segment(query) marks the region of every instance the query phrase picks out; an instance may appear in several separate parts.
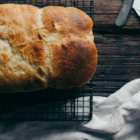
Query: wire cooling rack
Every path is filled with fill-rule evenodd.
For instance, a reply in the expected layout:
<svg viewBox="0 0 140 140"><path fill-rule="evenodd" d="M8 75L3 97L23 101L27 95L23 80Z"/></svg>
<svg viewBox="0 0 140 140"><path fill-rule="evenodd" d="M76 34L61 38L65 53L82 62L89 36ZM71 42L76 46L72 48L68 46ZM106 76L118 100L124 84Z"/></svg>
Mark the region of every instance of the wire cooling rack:
<svg viewBox="0 0 140 140"><path fill-rule="evenodd" d="M0 119L1 121L8 120L31 120L29 121L36 120L53 120L63 120L63 121L67 120L73 121L71 120L88 121L91 119L92 115L92 108L93 86L93 80L89 81L91 82L86 83L83 87L64 90L58 90L50 88L33 92L23 93L8 93L0 94ZM58 0L6 0L0 0L1 4L5 3L9 3L30 4L36 6L40 8L51 5L69 7L74 7L78 8L82 10L86 13L93 19L93 0Z"/></svg>

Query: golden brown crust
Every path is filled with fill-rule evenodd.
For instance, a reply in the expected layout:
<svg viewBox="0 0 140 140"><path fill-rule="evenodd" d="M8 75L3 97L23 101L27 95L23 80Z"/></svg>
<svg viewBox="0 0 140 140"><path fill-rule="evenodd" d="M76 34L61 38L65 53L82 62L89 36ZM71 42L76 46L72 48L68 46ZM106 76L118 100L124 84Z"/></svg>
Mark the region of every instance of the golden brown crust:
<svg viewBox="0 0 140 140"><path fill-rule="evenodd" d="M0 77L1 81L0 82L0 92L7 92L30 91L35 90L46 87L46 81L47 80L42 77L40 77L40 72L37 71L38 67L41 67L44 72L46 68L45 63L46 55L45 48L45 44L41 37L40 28L37 22L39 15L40 17L39 12L37 7L26 5L2 4L4 5L0 5L0 36L1 42L2 42L8 41L2 47L2 43L1 43L0 62L1 63L0 68L1 72ZM7 51L5 51L1 48L8 47Z"/></svg>
<svg viewBox="0 0 140 140"><path fill-rule="evenodd" d="M70 38L70 39L63 43L62 44L61 46L55 45L53 47L54 62L53 69L53 73L50 73L50 79L52 87L61 88L66 88L79 87L83 85L90 80L94 73L96 69L97 59L97 51L95 45L91 42L87 40L84 40L76 38Z"/></svg>
<svg viewBox="0 0 140 140"><path fill-rule="evenodd" d="M72 34L79 37L83 37L83 35L90 32L92 28L93 24L92 20L88 17L85 13L78 9L70 7L67 8L61 7L48 6L48 7L43 8L43 19L45 27L49 32L57 32L64 35L65 37L70 35L71 34ZM54 25L57 24L57 26ZM58 25L58 29L57 27Z"/></svg>
<svg viewBox="0 0 140 140"><path fill-rule="evenodd" d="M66 88L77 87L81 86L87 82L91 79L95 71L97 62L97 51L94 43L93 42L94 38L91 30L93 25L92 20L83 12L75 8L66 8L54 6L49 6L42 9L38 9L37 7L29 5L7 4L2 4L0 7L0 80L0 93L5 92L23 92L30 91L47 88L48 86L56 88Z"/></svg>
<svg viewBox="0 0 140 140"><path fill-rule="evenodd" d="M94 42L93 44L93 39L94 39L92 34L90 34L93 24L92 20L83 12L75 8L67 7L69 8L57 7L50 6L48 7L43 8L43 20L45 28L48 31L45 33L52 34L58 34L56 35L59 39L60 44L56 41L51 42L50 49L53 54L53 58L51 59L52 65L52 67L48 69L49 77L49 86L57 88L66 88L79 87L81 86L90 80L95 72L96 68L97 60L97 52Z"/></svg>

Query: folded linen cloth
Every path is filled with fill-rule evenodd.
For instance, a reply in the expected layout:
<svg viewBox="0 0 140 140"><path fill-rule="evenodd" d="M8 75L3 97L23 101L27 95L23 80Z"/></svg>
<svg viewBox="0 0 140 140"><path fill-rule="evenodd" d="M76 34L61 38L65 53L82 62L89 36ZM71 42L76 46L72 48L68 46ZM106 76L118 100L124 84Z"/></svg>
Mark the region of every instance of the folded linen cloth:
<svg viewBox="0 0 140 140"><path fill-rule="evenodd" d="M85 125L87 127L99 133L110 134L115 134L116 139L118 137L116 136L122 137L122 140L125 140L125 136L126 137L128 138L126 140L130 139L131 140L132 140L131 136L133 131L135 135L135 139L134 137L133 140L139 140L140 138L140 133L136 131L138 126L140 129L140 79L135 79L137 80L134 80L125 85L119 90L118 91L107 98L99 97L94 97L93 108L93 116L91 121Z"/></svg>
<svg viewBox="0 0 140 140"><path fill-rule="evenodd" d="M137 14L140 16L140 0L134 0L133 7Z"/></svg>
<svg viewBox="0 0 140 140"><path fill-rule="evenodd" d="M139 133L140 127L140 79L137 79L130 82L123 86L123 87L107 98L105 97L93 97L93 116L91 121L86 124L79 122L64 122L66 121L44 122L39 121L31 122L0 122L0 140L88 140L139 140L140 138L140 131ZM88 99L90 97L84 97Z"/></svg>

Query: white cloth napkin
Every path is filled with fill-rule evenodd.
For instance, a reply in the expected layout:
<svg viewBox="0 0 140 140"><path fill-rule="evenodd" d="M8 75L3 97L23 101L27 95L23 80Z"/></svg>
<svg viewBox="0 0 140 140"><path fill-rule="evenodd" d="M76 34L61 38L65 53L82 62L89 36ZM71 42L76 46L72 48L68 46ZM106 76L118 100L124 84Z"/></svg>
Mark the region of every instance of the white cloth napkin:
<svg viewBox="0 0 140 140"><path fill-rule="evenodd" d="M140 16L140 0L134 0L133 7L138 15Z"/></svg>
<svg viewBox="0 0 140 140"><path fill-rule="evenodd" d="M119 90L107 98L105 97L93 97L93 115L92 119L89 123L85 124L78 122L67 122L63 121L47 122L49 121L43 122L39 121L33 122L0 122L0 140L88 140L140 140L140 79L137 79L130 82L125 85ZM85 97L87 101L90 97Z"/></svg>
<svg viewBox="0 0 140 140"><path fill-rule="evenodd" d="M95 132L102 133L100 134L105 134L114 135L113 137L117 140L140 140L140 131L139 133L140 127L140 79L137 79L125 85L119 90L118 91L107 98L99 97L94 97L94 101L93 114L92 120L87 124L85 126L91 129Z"/></svg>

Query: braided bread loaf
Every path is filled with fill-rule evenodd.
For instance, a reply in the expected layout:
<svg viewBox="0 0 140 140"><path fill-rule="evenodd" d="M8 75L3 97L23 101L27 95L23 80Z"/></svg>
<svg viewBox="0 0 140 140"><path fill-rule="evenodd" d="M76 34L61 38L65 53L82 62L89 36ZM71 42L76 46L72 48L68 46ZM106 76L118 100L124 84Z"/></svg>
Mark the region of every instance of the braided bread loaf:
<svg viewBox="0 0 140 140"><path fill-rule="evenodd" d="M62 89L66 88L79 87L89 81L95 73L97 61L97 52L94 42L93 44L94 37L92 33L92 29L93 23L89 16L80 10L71 7L67 8L60 7L54 6L50 6L40 9L34 6L29 5L7 4L2 4L0 7L0 93L7 92L23 92L32 91L49 87L57 88Z"/></svg>

